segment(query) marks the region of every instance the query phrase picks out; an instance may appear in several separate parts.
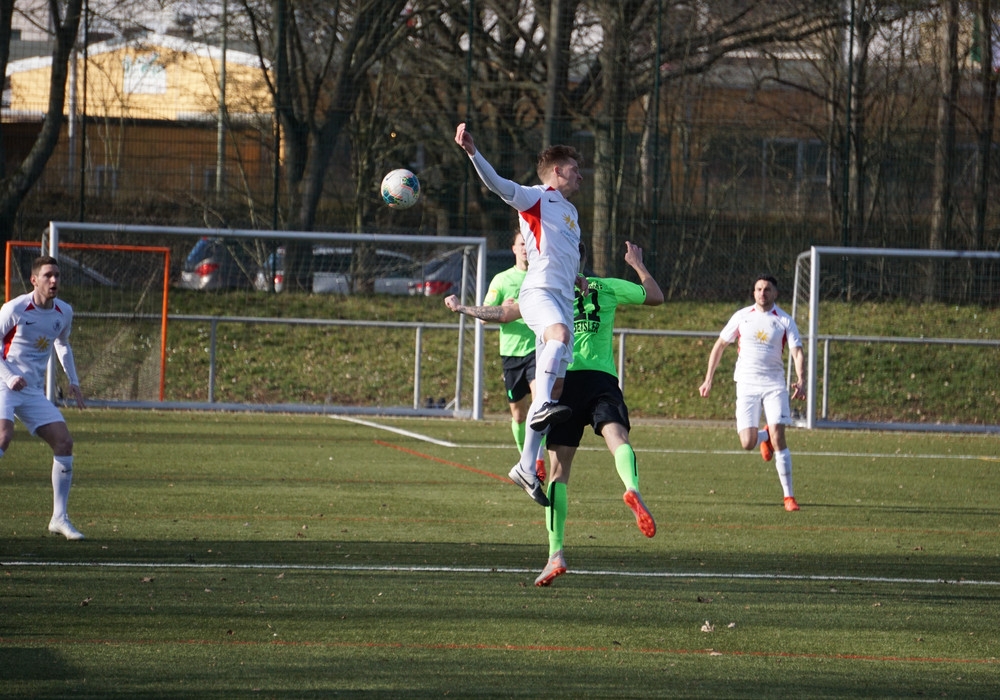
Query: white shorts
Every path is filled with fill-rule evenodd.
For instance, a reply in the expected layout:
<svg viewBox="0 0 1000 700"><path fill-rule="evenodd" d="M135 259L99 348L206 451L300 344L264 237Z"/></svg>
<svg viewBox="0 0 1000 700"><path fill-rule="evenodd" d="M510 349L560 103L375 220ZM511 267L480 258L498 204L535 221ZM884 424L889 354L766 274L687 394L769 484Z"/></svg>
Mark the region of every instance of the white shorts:
<svg viewBox="0 0 1000 700"><path fill-rule="evenodd" d="M787 425L791 423L789 396L787 388L774 388L770 389L744 385L737 382L736 419L736 427L738 432L751 428L759 428L762 409L768 425L782 424Z"/></svg>
<svg viewBox="0 0 1000 700"><path fill-rule="evenodd" d="M572 336L573 330L573 313L572 302L561 295L556 293L552 290L535 288L527 289L522 288L518 295L518 302L522 318L540 341L546 328L556 324L561 324L567 327Z"/></svg>
<svg viewBox="0 0 1000 700"><path fill-rule="evenodd" d="M20 391L10 390L6 385L0 384L0 419L5 419L13 422L16 416L26 427L33 436L37 429L48 424L60 422L65 422L60 410L49 400L41 390L35 389L24 389Z"/></svg>

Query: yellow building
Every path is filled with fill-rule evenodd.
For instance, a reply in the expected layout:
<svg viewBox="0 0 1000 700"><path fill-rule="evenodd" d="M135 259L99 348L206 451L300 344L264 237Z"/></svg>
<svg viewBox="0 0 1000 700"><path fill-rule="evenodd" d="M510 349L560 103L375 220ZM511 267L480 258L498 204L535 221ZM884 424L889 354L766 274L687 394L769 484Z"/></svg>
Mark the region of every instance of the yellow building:
<svg viewBox="0 0 1000 700"><path fill-rule="evenodd" d="M79 168L80 153L85 153L90 190L106 195L156 193L181 190L194 196L213 190L220 151L224 157L226 181L242 189L270 188L273 105L258 55L229 49L225 57L225 104L227 117L223 149L217 148L222 55L220 48L169 35L152 34L136 39L114 39L89 46L85 60L81 52L71 61L66 104L67 121L58 147L49 162L41 187L70 186ZM40 122L47 105L51 56L15 60L8 64L3 116L5 122Z"/></svg>

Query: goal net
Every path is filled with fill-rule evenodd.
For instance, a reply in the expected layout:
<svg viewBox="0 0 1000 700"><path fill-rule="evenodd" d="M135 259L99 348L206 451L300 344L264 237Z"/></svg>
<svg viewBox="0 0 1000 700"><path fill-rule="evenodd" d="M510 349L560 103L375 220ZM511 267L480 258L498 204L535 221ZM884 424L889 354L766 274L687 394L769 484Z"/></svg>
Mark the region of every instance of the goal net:
<svg viewBox="0 0 1000 700"><path fill-rule="evenodd" d="M996 432L1000 398L995 379L1000 353L999 331L983 321L984 315L993 313L1000 297L1000 252L828 247L814 247L797 257L792 312L806 345L807 381L806 411L800 422L807 427L868 428L922 431ZM876 333L870 332L874 322L882 328Z"/></svg>
<svg viewBox="0 0 1000 700"><path fill-rule="evenodd" d="M44 252L58 258L60 268L60 294L74 309L74 326L70 340L82 387L89 403L99 404L116 401L163 401L165 383L170 252L167 247L66 243L56 249L43 243L12 241L6 245L6 300L31 290L30 274L33 260ZM53 370L49 371L48 392L51 399L56 400L65 395L64 374Z"/></svg>
<svg viewBox="0 0 1000 700"><path fill-rule="evenodd" d="M435 415L483 417L483 325L445 311L442 298L455 293L469 303L481 300L492 269L485 238L226 229L50 222L47 239L52 247L69 255L73 245L153 245L168 248L175 263L170 271L169 356L162 399L148 407L362 414ZM505 269L513 264L513 254L507 249L507 257L496 262ZM77 307L67 288L67 301Z"/></svg>

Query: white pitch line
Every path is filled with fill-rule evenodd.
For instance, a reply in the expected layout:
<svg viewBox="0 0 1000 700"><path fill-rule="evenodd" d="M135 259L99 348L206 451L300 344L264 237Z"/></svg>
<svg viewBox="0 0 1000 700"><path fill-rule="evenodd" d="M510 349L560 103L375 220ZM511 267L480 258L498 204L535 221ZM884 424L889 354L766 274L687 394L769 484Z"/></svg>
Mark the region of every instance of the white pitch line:
<svg viewBox="0 0 1000 700"><path fill-rule="evenodd" d="M1 561L1 567L138 569L267 570L286 571L432 573L469 573L534 574L536 569L491 567L415 566L385 565L345 565L253 564L124 562ZM652 572L597 570L571 570L566 573L577 575L608 577L682 579L691 578L695 579L838 582L878 583L928 585L987 586L1000 586L1000 581L953 579L929 579L894 577L835 575L809 575L750 573L671 572Z"/></svg>
<svg viewBox="0 0 1000 700"><path fill-rule="evenodd" d="M353 423L380 430L383 430L430 443L446 447L455 448L460 447L457 444L429 437L429 436L393 427L351 417L347 416L331 415L330 418Z"/></svg>
<svg viewBox="0 0 1000 700"><path fill-rule="evenodd" d="M1000 462L1000 457L985 455L951 454L884 453L838 452L795 450L794 455L800 456L847 458L880 458L944 460L956 460ZM731 456L753 454L749 451L737 450L684 449L635 447L635 453L693 455L722 455ZM493 444L467 444L455 446L472 449L498 449L511 450L510 446ZM587 451L606 452L606 446L585 446L581 445L577 451Z"/></svg>

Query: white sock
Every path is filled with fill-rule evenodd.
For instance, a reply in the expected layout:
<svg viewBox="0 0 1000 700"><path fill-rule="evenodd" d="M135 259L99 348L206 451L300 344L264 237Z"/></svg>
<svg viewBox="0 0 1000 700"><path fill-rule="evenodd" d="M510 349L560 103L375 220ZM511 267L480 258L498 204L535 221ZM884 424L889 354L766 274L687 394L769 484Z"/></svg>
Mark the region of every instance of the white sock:
<svg viewBox="0 0 1000 700"><path fill-rule="evenodd" d="M543 434L530 428L530 422L526 427L524 445L521 453L519 462L522 472L533 474L537 475L537 468L536 459L541 450ZM529 416L533 415L534 411L529 411Z"/></svg>
<svg viewBox="0 0 1000 700"><path fill-rule="evenodd" d="M757 436L757 446L765 442L769 439L769 432L767 428L763 429L758 429Z"/></svg>
<svg viewBox="0 0 1000 700"><path fill-rule="evenodd" d="M792 461L789 447L775 453L775 465L783 491L785 497L790 497L794 496L792 481Z"/></svg>
<svg viewBox="0 0 1000 700"><path fill-rule="evenodd" d="M52 471L53 501L53 518L66 516L68 499L72 480L73 456L55 456L53 460Z"/></svg>
<svg viewBox="0 0 1000 700"><path fill-rule="evenodd" d="M537 355L536 366L536 398L540 399L538 405L551 401L551 392L556 379L565 349L565 344L555 340L548 340L543 346ZM531 415L534 411L529 409L529 424ZM532 409L537 408L532 405Z"/></svg>

